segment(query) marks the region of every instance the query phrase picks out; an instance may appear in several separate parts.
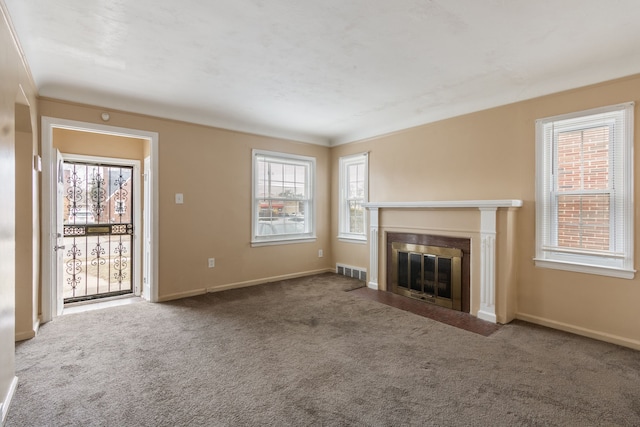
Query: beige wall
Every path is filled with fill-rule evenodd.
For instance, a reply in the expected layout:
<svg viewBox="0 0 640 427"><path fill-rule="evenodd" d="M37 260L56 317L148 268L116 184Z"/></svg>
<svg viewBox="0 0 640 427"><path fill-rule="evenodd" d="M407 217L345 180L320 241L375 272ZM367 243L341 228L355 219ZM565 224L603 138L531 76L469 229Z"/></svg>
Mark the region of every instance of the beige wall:
<svg viewBox="0 0 640 427"><path fill-rule="evenodd" d="M37 153L37 146L33 146L36 139L30 127L16 131L16 246L15 250L16 260L16 318L15 333L16 341L32 338L36 334L39 324L39 258L39 178L38 173L34 168L34 153ZM27 107L18 109L23 110L22 114L28 114Z"/></svg>
<svg viewBox="0 0 640 427"><path fill-rule="evenodd" d="M160 300L183 296L209 289L222 288L324 270L330 267L329 234L329 148L265 137L127 113L111 112L109 125L159 133L159 240L159 270L158 287ZM254 148L278 151L316 157L317 164L317 242L259 247L250 247L251 214L251 152ZM41 115L84 122L103 123L100 119L101 109L41 98L39 105ZM184 205L175 205L175 193L184 193ZM216 266L212 269L207 268L207 260L210 256L216 259ZM318 258L318 249L324 249L326 257Z"/></svg>
<svg viewBox="0 0 640 427"><path fill-rule="evenodd" d="M366 151L370 151L370 201L486 199L522 199L525 205L517 211L515 220L516 246L512 269L516 278L515 291L501 296L496 307L510 299L516 302L516 317L534 322L583 334L640 349L640 317L637 304L640 299L640 277L630 280L536 268L533 262L535 245L535 119L640 99L640 75L627 78L552 95L454 118L355 143L334 147L331 152L332 174L332 218L337 218L337 164L340 156ZM337 240L337 221L332 222L333 261L368 268L368 246L345 243ZM640 136L638 126L640 114L636 105L636 146ZM635 176L640 177L638 155L636 149ZM639 200L640 186L635 185L635 201ZM640 240L636 238L636 255Z"/></svg>
<svg viewBox="0 0 640 427"><path fill-rule="evenodd" d="M148 141L141 139L105 134L78 131L60 128L55 128L53 131L53 146L63 153L102 157L119 158L143 161L145 154L145 145L148 145Z"/></svg>
<svg viewBox="0 0 640 427"><path fill-rule="evenodd" d="M0 198L3 207L0 211L0 395L0 401L2 422L8 410L7 405L17 380L15 376L15 357L14 359L16 324L16 234L19 228L16 222L16 209L19 205L16 200L16 176L21 174L23 168L31 169L31 159L28 165L20 163L16 169L16 152L15 148L17 143L28 153L29 147L34 148L34 140L24 139L16 134L17 122L31 124L31 128L35 130L36 116L35 88L30 79L17 48L6 20L6 9L3 2L0 2L0 68L0 183ZM35 207L23 213L28 224L32 224ZM19 285L29 287L33 284L28 280ZM30 260L32 254L28 250L25 256ZM27 197L31 200L32 195L30 191ZM32 159L33 151L27 155ZM34 250L39 250L36 242ZM30 268L38 268L32 264Z"/></svg>

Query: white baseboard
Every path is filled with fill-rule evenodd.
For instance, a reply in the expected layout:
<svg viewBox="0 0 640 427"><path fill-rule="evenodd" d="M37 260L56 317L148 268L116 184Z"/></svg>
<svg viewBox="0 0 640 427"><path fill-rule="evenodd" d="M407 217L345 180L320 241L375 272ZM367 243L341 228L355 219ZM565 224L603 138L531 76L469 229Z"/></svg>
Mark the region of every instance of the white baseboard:
<svg viewBox="0 0 640 427"><path fill-rule="evenodd" d="M524 313L516 313L516 319L564 331L611 343L622 346L631 348L636 350L640 350L640 341L589 329L573 325L547 319Z"/></svg>
<svg viewBox="0 0 640 427"><path fill-rule="evenodd" d="M189 291L174 293L166 295L160 296L159 295L158 302L164 302L179 299L200 295L207 293L207 289L203 288L201 289L193 290Z"/></svg>
<svg viewBox="0 0 640 427"><path fill-rule="evenodd" d="M209 292L215 292L246 287L277 281L309 276L328 272L335 273L335 270L331 268L325 268L327 269L322 269L290 274L257 279L248 281L238 282L211 287L206 290Z"/></svg>
<svg viewBox="0 0 640 427"><path fill-rule="evenodd" d="M477 318L496 324L497 322L497 318L495 313L491 313L491 312L480 309L477 313L476 316Z"/></svg>
<svg viewBox="0 0 640 427"><path fill-rule="evenodd" d="M248 281L238 282L220 285L212 287L199 289L183 292L174 293L165 295L159 297L158 302L163 302L200 295L210 292L216 292L233 289L252 286L271 282L309 276L327 272L336 272L330 268L316 270L303 272L257 279Z"/></svg>
<svg viewBox="0 0 640 427"><path fill-rule="evenodd" d="M13 380L9 388L8 392L4 401L0 403L0 408L1 414L0 425L4 426L12 399L16 391L18 383L18 378L14 376Z"/></svg>

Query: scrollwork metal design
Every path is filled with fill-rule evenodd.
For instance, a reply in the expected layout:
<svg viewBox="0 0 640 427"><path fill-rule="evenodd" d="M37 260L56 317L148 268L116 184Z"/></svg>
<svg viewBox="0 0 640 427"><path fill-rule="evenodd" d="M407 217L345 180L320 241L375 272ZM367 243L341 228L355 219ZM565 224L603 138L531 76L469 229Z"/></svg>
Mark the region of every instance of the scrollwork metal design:
<svg viewBox="0 0 640 427"><path fill-rule="evenodd" d="M68 202L68 211L70 217L77 213L80 209L80 205L83 198L83 187L82 189L83 180L78 174L75 166L69 171L69 175L66 180L66 198Z"/></svg>
<svg viewBox="0 0 640 427"><path fill-rule="evenodd" d="M91 252L91 255L95 257L91 261L91 265L97 267L102 266L106 264L106 259L102 256L105 255L105 250L100 242L98 242L95 247Z"/></svg>
<svg viewBox="0 0 640 427"><path fill-rule="evenodd" d="M105 205L104 203L107 197L107 192L105 188L105 182L104 178L102 174L96 170L92 173L90 185L91 185L90 195L92 206L92 210L96 213L97 217L101 216L105 209Z"/></svg>
<svg viewBox="0 0 640 427"><path fill-rule="evenodd" d="M113 193L113 199L115 203L115 213L122 217L126 212L127 207L126 202L129 196L129 193L125 187L128 180L122 174L122 168L119 176L113 183L119 188Z"/></svg>
<svg viewBox="0 0 640 427"><path fill-rule="evenodd" d="M114 269L116 270L113 275L114 278L118 283L121 288L123 282L127 278L128 264L128 258L125 254L129 251L126 248L121 240L115 248L113 252L116 256L114 260Z"/></svg>
<svg viewBox="0 0 640 427"><path fill-rule="evenodd" d="M72 288L73 296L75 296L77 286L81 283L82 279L82 262L80 259L82 253L75 242L75 238L70 250L69 248L66 255L71 258L66 261L66 270L67 278L66 280L69 285Z"/></svg>

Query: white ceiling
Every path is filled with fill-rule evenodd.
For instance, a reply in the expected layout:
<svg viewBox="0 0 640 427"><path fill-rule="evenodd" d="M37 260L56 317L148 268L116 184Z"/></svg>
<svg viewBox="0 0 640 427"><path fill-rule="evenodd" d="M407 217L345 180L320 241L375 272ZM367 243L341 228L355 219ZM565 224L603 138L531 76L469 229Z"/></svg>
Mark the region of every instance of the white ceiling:
<svg viewBox="0 0 640 427"><path fill-rule="evenodd" d="M2 0L6 5L41 96L297 140L330 145L344 143L474 111L640 72L640 1L636 0L139 0Z"/></svg>

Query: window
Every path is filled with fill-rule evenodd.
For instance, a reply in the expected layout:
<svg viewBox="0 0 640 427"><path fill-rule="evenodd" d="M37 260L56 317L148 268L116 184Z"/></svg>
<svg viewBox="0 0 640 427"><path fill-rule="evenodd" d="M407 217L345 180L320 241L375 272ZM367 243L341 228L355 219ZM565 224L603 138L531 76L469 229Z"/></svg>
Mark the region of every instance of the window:
<svg viewBox="0 0 640 427"><path fill-rule="evenodd" d="M257 150L253 150L253 169L252 244L256 245L265 244L310 241L315 241L314 198L315 158Z"/></svg>
<svg viewBox="0 0 640 427"><path fill-rule="evenodd" d="M626 278L633 278L633 182L633 103L629 103L572 114L542 119L536 122L537 173L536 204L536 266Z"/></svg>
<svg viewBox="0 0 640 427"><path fill-rule="evenodd" d="M366 241L366 223L365 210L362 204L368 201L368 152L355 155L343 157L339 158L339 238L354 240Z"/></svg>

